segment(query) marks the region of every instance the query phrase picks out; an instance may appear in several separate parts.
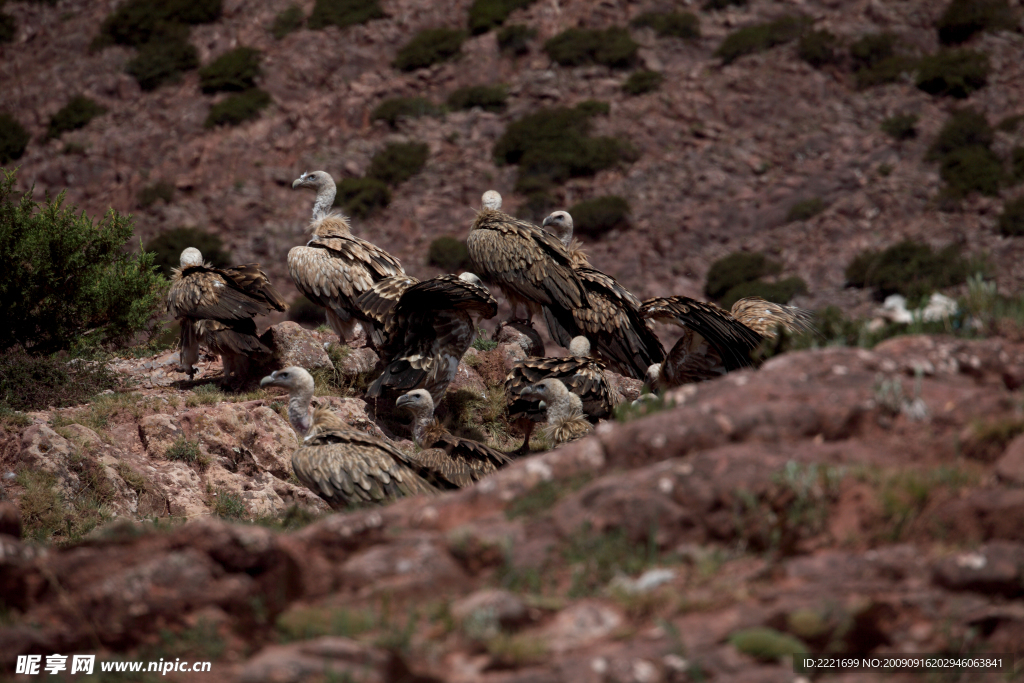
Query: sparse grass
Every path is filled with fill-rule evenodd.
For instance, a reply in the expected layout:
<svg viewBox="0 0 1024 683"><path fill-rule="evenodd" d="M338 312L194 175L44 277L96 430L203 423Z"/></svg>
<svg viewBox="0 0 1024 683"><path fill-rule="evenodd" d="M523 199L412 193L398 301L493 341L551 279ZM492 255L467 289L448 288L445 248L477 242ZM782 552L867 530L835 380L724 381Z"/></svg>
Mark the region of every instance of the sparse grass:
<svg viewBox="0 0 1024 683"><path fill-rule="evenodd" d="M366 177L362 178L346 178L337 183L337 194L334 205L342 207L346 213L351 216L363 219L367 218L376 211L387 207L391 200L391 192L386 183L374 178Z"/></svg>
<svg viewBox="0 0 1024 683"><path fill-rule="evenodd" d="M529 53L529 43L537 36L537 30L529 26L516 24L503 27L498 33L497 40L499 51L503 54L517 56Z"/></svg>
<svg viewBox="0 0 1024 683"><path fill-rule="evenodd" d="M319 516L297 505L291 505L283 514L270 516L261 516L254 519L253 522L258 525L278 531L294 531L305 527L319 519Z"/></svg>
<svg viewBox="0 0 1024 683"><path fill-rule="evenodd" d="M1016 437L1024 433L1024 418L1003 418L992 421L976 420L971 426L968 438L961 442L961 451L964 457L974 460L989 463L996 461L1003 453L1011 441Z"/></svg>
<svg viewBox="0 0 1024 683"><path fill-rule="evenodd" d="M1009 201L1004 205L1003 210L999 217L998 224L999 232L1003 235L1016 237L1024 235L1024 197L1020 197L1014 200Z"/></svg>
<svg viewBox="0 0 1024 683"><path fill-rule="evenodd" d="M911 526L918 520L928 504L936 496L943 492L955 495L960 489L978 484L978 476L970 471L954 466L945 465L921 471L914 470L888 471L869 469L859 472L859 478L875 488L882 506L883 525L876 540L884 542L895 542L903 540L911 531Z"/></svg>
<svg viewBox="0 0 1024 683"><path fill-rule="evenodd" d="M664 79L663 75L657 71L647 70L633 72L623 85L623 91L630 95L636 96L648 93L659 89Z"/></svg>
<svg viewBox="0 0 1024 683"><path fill-rule="evenodd" d="M11 409L5 402L0 402L0 430L6 431L11 430L16 430L30 425L32 422L31 418L23 412Z"/></svg>
<svg viewBox="0 0 1024 683"><path fill-rule="evenodd" d="M738 285L768 276L780 275L782 268L781 264L767 258L762 252L735 252L713 262L706 277L705 292L710 299L717 300L724 296L729 290Z"/></svg>
<svg viewBox="0 0 1024 683"><path fill-rule="evenodd" d="M594 476L590 473L583 473L566 479L543 481L532 488L526 493L514 500L505 507L505 514L508 519L515 519L519 517L534 517L548 511L560 500L565 496L578 490L591 481Z"/></svg>
<svg viewBox="0 0 1024 683"><path fill-rule="evenodd" d="M485 111L499 113L505 110L507 103L507 88L501 84L495 85L481 85L462 87L452 92L447 99L448 106L456 110L466 110L478 107Z"/></svg>
<svg viewBox="0 0 1024 683"><path fill-rule="evenodd" d="M469 9L468 26L472 35L477 35L485 33L501 25L514 10L527 7L536 0L475 0Z"/></svg>
<svg viewBox="0 0 1024 683"><path fill-rule="evenodd" d="M227 400L227 396L213 383L209 383L194 387L190 395L186 397L185 403L186 407L196 407L202 405L209 405L219 403Z"/></svg>
<svg viewBox="0 0 1024 683"><path fill-rule="evenodd" d="M957 50L943 50L936 54L921 58L917 63L918 73L916 83L918 88L932 95L952 97L962 99L986 85L990 67L988 54L972 50L959 49Z"/></svg>
<svg viewBox="0 0 1024 683"><path fill-rule="evenodd" d="M214 514L225 519L234 520L242 520L248 518L248 511L244 503L240 497L224 489L219 489L214 492L213 510Z"/></svg>
<svg viewBox="0 0 1024 683"><path fill-rule="evenodd" d="M198 441L190 440L181 435L172 445L168 447L165 453L165 458L169 460L183 462L188 465L194 465L198 470L203 471L211 464L211 457L201 451Z"/></svg>
<svg viewBox="0 0 1024 683"><path fill-rule="evenodd" d="M797 53L800 58L812 66L819 69L825 66L838 63L840 59L839 47L840 41L835 35L826 30L805 32L800 38L797 48Z"/></svg>
<svg viewBox="0 0 1024 683"><path fill-rule="evenodd" d="M57 487L57 478L47 471L23 469L17 472L16 483L25 488L18 502L22 519L24 536L37 542L61 545L76 542L98 526L111 518L112 514L106 504L111 496L111 485L96 471L99 466L81 456L73 455L69 460L70 467L79 477L80 486L69 501Z"/></svg>
<svg viewBox="0 0 1024 683"><path fill-rule="evenodd" d="M271 28L271 33L276 40L280 40L289 34L301 28L305 18L301 7L297 4L293 3L284 10L278 13Z"/></svg>
<svg viewBox="0 0 1024 683"><path fill-rule="evenodd" d="M453 272L467 268L470 262L468 249L464 241L452 236L442 236L432 241L429 247L427 263L441 268L448 272Z"/></svg>
<svg viewBox="0 0 1024 683"><path fill-rule="evenodd" d="M153 661L160 659L173 660L177 658L190 658L216 661L224 654L227 644L220 634L216 624L205 619L200 619L195 625L176 632L162 628L159 633L159 641L140 648L138 657Z"/></svg>
<svg viewBox="0 0 1024 683"><path fill-rule="evenodd" d="M21 157L31 138L30 134L18 120L7 112L0 112L0 164L4 165Z"/></svg>
<svg viewBox="0 0 1024 683"><path fill-rule="evenodd" d="M109 426L111 418L123 413L130 415L136 419L142 416L149 405L149 401L135 393L103 393L94 397L88 406L74 412L68 417L56 413L50 421L53 426L63 426L67 424L79 424L97 432L105 430Z"/></svg>
<svg viewBox="0 0 1024 683"><path fill-rule="evenodd" d="M806 221L821 213L827 208L827 204L819 197L814 197L804 200L798 201L791 206L786 217L787 222L802 221Z"/></svg>
<svg viewBox="0 0 1024 683"><path fill-rule="evenodd" d="M417 118L423 116L438 116L442 113L439 107L423 97L400 97L386 100L376 107L371 115L371 120L384 120L394 129L400 120L408 118Z"/></svg>
<svg viewBox="0 0 1024 683"><path fill-rule="evenodd" d="M261 111L273 102L271 95L262 89L254 87L243 92L233 94L212 106L204 123L204 127L208 129L223 125L234 126L258 118Z"/></svg>
<svg viewBox="0 0 1024 683"><path fill-rule="evenodd" d="M255 78L260 75L260 51L250 47L240 46L223 54L209 64L199 69L200 85L202 92L206 94L212 94L218 92L243 92L255 86Z"/></svg>
<svg viewBox="0 0 1024 683"><path fill-rule="evenodd" d="M539 663L548 657L549 649L548 643L543 639L533 634L513 634L501 633L485 641L485 649L495 660L503 666L517 668Z"/></svg>
<svg viewBox="0 0 1024 683"><path fill-rule="evenodd" d="M92 119L105 113L107 109L90 98L79 95L72 99L51 118L46 137L48 139L60 137L63 133L85 127Z"/></svg>
<svg viewBox="0 0 1024 683"><path fill-rule="evenodd" d="M350 26L386 17L378 0L317 0L308 21L308 27L315 30L333 26L343 29Z"/></svg>
<svg viewBox="0 0 1024 683"><path fill-rule="evenodd" d="M631 25L635 27L649 27L654 29L659 36L666 37L670 36L685 39L695 39L700 37L700 23L698 17L690 12L671 12L667 13L655 12L648 12L640 15L631 21Z"/></svg>
<svg viewBox="0 0 1024 683"><path fill-rule="evenodd" d="M153 489L152 483L147 478L140 474L124 461L119 461L116 468L118 474L128 487L135 491L137 495L141 495Z"/></svg>
<svg viewBox="0 0 1024 683"><path fill-rule="evenodd" d="M880 127L883 132L898 141L904 141L912 139L917 136L917 132L916 125L919 119L918 115L914 114L897 114L883 120Z"/></svg>
<svg viewBox="0 0 1024 683"><path fill-rule="evenodd" d="M759 661L768 663L781 661L785 657L803 655L809 652L807 646L800 640L792 636L767 627L753 627L735 632L729 638L730 643L739 651L752 657Z"/></svg>
<svg viewBox="0 0 1024 683"><path fill-rule="evenodd" d="M51 406L58 408L80 404L102 391L117 388L121 382L121 378L110 370L103 362L52 356L31 356L15 350L0 354L0 408L9 411L44 410Z"/></svg>
<svg viewBox="0 0 1024 683"><path fill-rule="evenodd" d="M740 57L765 51L775 46L789 42L800 37L810 24L810 19L799 15L786 15L773 21L746 27L737 30L727 36L713 54L721 59L724 66L730 64Z"/></svg>
<svg viewBox="0 0 1024 683"><path fill-rule="evenodd" d="M429 156L429 146L425 143L409 142L407 143L389 143L372 157L370 166L367 172L366 177L378 180L392 186L396 186L407 180L421 171L425 165Z"/></svg>
<svg viewBox="0 0 1024 683"><path fill-rule="evenodd" d="M654 537L653 528L648 538L641 542L632 541L623 529L618 528L597 532L585 525L570 537L563 551L563 559L573 567L572 584L568 591L568 597L577 598L592 595L601 590L618 574L635 575L655 564L658 559L659 553Z"/></svg>
<svg viewBox="0 0 1024 683"><path fill-rule="evenodd" d="M929 245L907 240L881 251L868 250L857 255L846 269L846 281L849 286L873 289L876 298L880 300L891 294L898 293L908 298L908 306L913 306L917 301L935 291L964 283L969 275L977 271L977 265L963 256L961 246L951 244L935 253Z"/></svg>
<svg viewBox="0 0 1024 683"><path fill-rule="evenodd" d="M168 278L171 273L171 267L179 267L181 254L187 247L194 247L202 253L203 260L218 268L232 265L232 255L226 250L220 237L195 227L179 227L165 231L144 246L147 251L155 253L153 265ZM169 191L165 193L160 189L155 190L169 196L174 187L168 183Z"/></svg>
<svg viewBox="0 0 1024 683"><path fill-rule="evenodd" d="M631 402L624 402L616 406L614 410L614 416L617 422L623 423L651 415L674 407L674 401L667 400L663 397L652 394L645 394L646 397L635 405Z"/></svg>
<svg viewBox="0 0 1024 683"><path fill-rule="evenodd" d="M348 638L353 638L375 629L378 624L377 615L367 610L353 610L342 608L305 607L292 607L284 612L276 619L275 627L282 642L302 641L324 636L338 636Z"/></svg>
<svg viewBox="0 0 1024 683"><path fill-rule="evenodd" d="M394 63L394 67L402 71L412 71L450 60L461 54L461 46L467 35L464 31L447 28L434 28L421 31L399 50Z"/></svg>
<svg viewBox="0 0 1024 683"><path fill-rule="evenodd" d="M544 48L549 57L561 66L578 66L590 64L598 64L614 68L627 68L634 63L639 45L633 41L626 29L619 27L612 27L607 29L592 29L570 28L546 41Z"/></svg>

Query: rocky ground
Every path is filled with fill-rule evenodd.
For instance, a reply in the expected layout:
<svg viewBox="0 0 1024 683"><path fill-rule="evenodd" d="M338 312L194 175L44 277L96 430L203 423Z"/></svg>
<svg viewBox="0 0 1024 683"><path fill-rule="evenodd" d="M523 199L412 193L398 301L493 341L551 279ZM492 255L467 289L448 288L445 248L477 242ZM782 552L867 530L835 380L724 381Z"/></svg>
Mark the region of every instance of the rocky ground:
<svg viewBox="0 0 1024 683"><path fill-rule="evenodd" d="M16 654L95 652L103 659L209 659L220 680L499 681L797 681L782 652L889 653L1014 653L1021 645L1024 530L1024 344L997 338L974 341L907 335L868 350L836 348L785 354L754 370L682 389L627 421L605 423L588 439L523 459L467 490L333 515L290 475L289 456L296 443L275 396L225 398L198 386L162 380L165 357L124 361L120 369L138 378L137 392L100 426L91 407L32 413L31 424L4 432L3 470L50 472L68 501L107 481L112 519L76 543L54 547L0 534L0 585L7 609L0 634L3 667L11 667ZM468 355L454 392L486 392L520 350L505 345ZM356 397L323 397L357 427L391 438L396 427ZM198 443L201 457L190 462L168 459L177 434ZM24 508L25 479L4 477L5 495ZM835 680L877 681L877 672L853 671ZM940 680L1006 680L972 674ZM636 387L621 381L620 393L632 397ZM887 680L925 680L924 676L898 675ZM39 520L23 519L26 535Z"/></svg>

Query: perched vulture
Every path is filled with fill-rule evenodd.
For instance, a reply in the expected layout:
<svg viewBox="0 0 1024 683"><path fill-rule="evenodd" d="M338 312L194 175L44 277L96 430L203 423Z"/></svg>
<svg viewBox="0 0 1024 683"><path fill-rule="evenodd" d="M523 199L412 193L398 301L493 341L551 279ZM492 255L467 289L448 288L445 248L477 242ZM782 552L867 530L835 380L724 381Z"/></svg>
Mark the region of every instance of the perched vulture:
<svg viewBox="0 0 1024 683"><path fill-rule="evenodd" d="M543 380L524 389L523 396L533 397L545 403L547 415L547 423L544 434L555 447L581 438L593 432L593 425L585 418L580 397L569 391L561 380L552 377Z"/></svg>
<svg viewBox="0 0 1024 683"><path fill-rule="evenodd" d="M357 298L382 279L405 275L400 261L375 245L352 235L348 219L340 213L329 213L336 195L336 187L333 178L323 170L303 174L293 182L292 188L308 188L316 191L311 223L312 237L306 245L293 247L288 254L288 266L291 277L297 288L313 303L326 309L328 323L343 342L357 336L362 320L367 322L367 337L370 344L378 349L383 343L383 338L369 315L363 312L356 303Z"/></svg>
<svg viewBox="0 0 1024 683"><path fill-rule="evenodd" d="M572 267L579 277L587 293L589 306L574 309L573 313L579 327L588 338L593 340L595 353L610 364L616 372L638 379L643 379L650 365L664 361L665 352L657 336L641 312L641 302L615 279L590 265L578 240L572 240L573 222L571 215L564 211L558 211L545 218L541 226L561 240L570 255Z"/></svg>
<svg viewBox="0 0 1024 683"><path fill-rule="evenodd" d="M455 377L460 360L473 341L476 330L473 315L489 319L497 314L497 303L485 288L470 281L476 277L466 272L461 276L443 275L408 286L392 310L384 331L385 343L381 353L387 363L384 372L368 388L367 397L379 398L387 388L404 393L422 387L429 392L435 405L439 403L449 384Z"/></svg>
<svg viewBox="0 0 1024 683"><path fill-rule="evenodd" d="M423 389L417 389L400 396L395 406L409 410L414 418L412 428L414 440L422 450L416 457L422 463L428 461L434 464L432 469L440 474L443 480L440 484L448 488L461 488L469 485L512 461L506 454L473 440L455 436L446 430L434 416L434 406L430 393Z"/></svg>
<svg viewBox="0 0 1024 683"><path fill-rule="evenodd" d="M225 383L242 383L246 377L249 356L258 353L271 353L269 349L259 341L253 317L286 309L286 304L257 263L219 269L204 262L200 250L190 247L181 252L180 267L172 270L171 286L167 297L167 311L180 323L181 333L180 371L187 373L192 380L196 371L194 364L198 359L200 343L204 343L211 352L222 356Z"/></svg>
<svg viewBox="0 0 1024 683"><path fill-rule="evenodd" d="M535 423L546 421L545 409L537 404L540 400L528 393L524 396L524 390L546 378L556 378L570 391L580 397L583 414L592 422L607 418L612 414L614 407L613 393L604 374L605 366L601 361L589 358L589 341L584 337L576 337L570 344L570 357L530 357L515 362L511 371L505 379L505 391L509 401L508 408L509 419L524 432L524 442L516 454L521 455L528 451L530 439Z"/></svg>
<svg viewBox="0 0 1024 683"><path fill-rule="evenodd" d="M776 327L781 326L794 333L813 331L810 312L797 307L775 304L754 296L737 301L729 312L711 303L706 303L680 296L647 300L643 305L644 316L650 319L677 325L683 328L683 335L671 349L663 363L651 365L645 381L651 389L659 391L689 383L707 380L737 369L756 365L750 354L767 338L776 336Z"/></svg>
<svg viewBox="0 0 1024 683"><path fill-rule="evenodd" d="M342 510L354 503L380 503L404 496L437 491L414 471L415 466L408 456L380 439L349 427L332 411L321 407L311 414L309 409L314 390L314 379L305 369L294 366L277 371L262 379L260 387L277 386L289 390L288 414L290 423L303 441L292 457L292 466L298 480L326 501L333 509Z"/></svg>

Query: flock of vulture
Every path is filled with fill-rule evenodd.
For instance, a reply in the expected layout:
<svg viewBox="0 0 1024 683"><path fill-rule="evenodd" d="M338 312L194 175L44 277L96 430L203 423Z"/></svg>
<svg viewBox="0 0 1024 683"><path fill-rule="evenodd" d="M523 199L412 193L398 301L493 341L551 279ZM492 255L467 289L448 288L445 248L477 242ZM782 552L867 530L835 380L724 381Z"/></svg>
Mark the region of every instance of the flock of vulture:
<svg viewBox="0 0 1024 683"><path fill-rule="evenodd" d="M474 273L440 276L421 281L405 273L400 262L378 246L352 235L347 217L333 211L336 183L326 171L303 173L291 187L315 190L310 241L288 251L288 268L294 284L311 302L325 309L328 322L343 344L362 334L383 361L383 370L367 389L368 398L390 401L413 415L412 435L419 450L412 455L348 425L325 407L310 411L315 381L303 367L288 367L263 378L259 385L285 388L289 392L288 417L302 443L292 457L296 477L335 508L468 485L511 461L509 454L448 432L433 415L476 333L478 320L496 317L499 305L483 283L497 286L512 308L512 321L522 307L527 317L516 321L531 327L534 316L542 316L553 342L569 350L568 357L542 357L543 349L527 343L529 357L517 361L505 381L509 418L525 435L517 456L527 452L535 423L545 423L547 442L556 446L592 432L592 424L613 414L613 393L605 374L608 369L644 381L649 390L659 393L682 384L706 380L754 364L751 353L780 327L796 333L812 330L810 312L753 298L741 299L729 310L682 296L639 300L612 277L592 266L573 234L573 219L565 210L552 213L539 227L502 212L500 194L488 190L466 240ZM184 250L168 295L168 310L181 324L180 370L193 378L201 344L222 358L225 382L237 385L248 380L249 359L271 353L258 336L253 317L287 307L257 263L219 269L205 263L198 249ZM653 329L652 320L682 327L682 336L667 354Z"/></svg>

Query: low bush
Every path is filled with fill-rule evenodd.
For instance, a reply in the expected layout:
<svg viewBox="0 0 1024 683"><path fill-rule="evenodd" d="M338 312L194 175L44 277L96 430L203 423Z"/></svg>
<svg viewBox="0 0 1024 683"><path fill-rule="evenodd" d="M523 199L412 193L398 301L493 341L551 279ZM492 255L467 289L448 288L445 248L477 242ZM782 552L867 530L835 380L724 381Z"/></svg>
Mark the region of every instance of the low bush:
<svg viewBox="0 0 1024 683"><path fill-rule="evenodd" d="M410 71L430 66L434 64L449 60L461 54L461 47L466 35L464 31L448 28L434 28L421 31L399 50L393 65L401 71Z"/></svg>
<svg viewBox="0 0 1024 683"><path fill-rule="evenodd" d="M453 236L442 236L432 241L429 247L427 263L441 268L449 272L454 272L461 269L466 269L470 263L469 253L465 242Z"/></svg>
<svg viewBox="0 0 1024 683"><path fill-rule="evenodd" d="M315 30L333 26L342 28L386 17L377 0L317 0L308 21L308 27Z"/></svg>
<svg viewBox="0 0 1024 683"><path fill-rule="evenodd" d="M576 66L592 64L598 64L614 68L627 68L634 63L639 45L633 41L626 29L619 27L612 27L607 29L592 29L570 28L546 41L543 48L549 57L561 66Z"/></svg>
<svg viewBox="0 0 1024 683"><path fill-rule="evenodd" d="M165 458L174 461L183 462L188 465L195 465L201 470L205 469L210 463L210 457L201 451L199 442L194 440L190 440L183 436L181 436L168 447L165 453Z"/></svg>
<svg viewBox="0 0 1024 683"><path fill-rule="evenodd" d="M520 55L528 53L529 49L529 42L535 38L537 34L537 29L529 26L516 24L503 27L498 33L497 37L497 41L499 49L503 54Z"/></svg>
<svg viewBox="0 0 1024 683"><path fill-rule="evenodd" d="M326 313L324 308L315 304L304 296L300 295L289 304L287 311L287 316L288 320L310 327L314 328L326 323Z"/></svg>
<svg viewBox="0 0 1024 683"><path fill-rule="evenodd" d="M903 141L915 138L917 134L916 125L919 119L918 115L914 114L898 114L884 119L880 126L882 131L897 141Z"/></svg>
<svg viewBox="0 0 1024 683"><path fill-rule="evenodd" d="M797 48L797 53L800 58L815 68L821 68L827 65L840 62L839 41L838 37L826 30L805 32L800 38Z"/></svg>
<svg viewBox="0 0 1024 683"><path fill-rule="evenodd" d="M139 192L138 203L141 208L146 209L150 207L161 199L165 204L169 204L173 199L175 188L173 184L166 181L159 181L145 187Z"/></svg>
<svg viewBox="0 0 1024 683"><path fill-rule="evenodd" d="M106 108L87 97L79 95L72 99L50 119L47 135L47 139L56 138L68 131L79 129L85 126L94 118L106 112Z"/></svg>
<svg viewBox="0 0 1024 683"><path fill-rule="evenodd" d="M293 3L284 10L277 14L271 29L271 33L276 40L280 40L289 34L301 28L305 18L301 7L297 4Z"/></svg>
<svg viewBox="0 0 1024 683"><path fill-rule="evenodd" d="M772 21L739 29L728 35L713 54L721 59L724 66L743 56L765 51L775 46L789 42L800 37L810 24L810 20L806 17L798 15L787 15Z"/></svg>
<svg viewBox="0 0 1024 683"><path fill-rule="evenodd" d="M351 216L365 219L375 211L389 206L391 198L391 193L387 185L382 181L372 178L346 178L339 182L337 188L337 194L334 205L342 207L347 214Z"/></svg>
<svg viewBox="0 0 1024 683"><path fill-rule="evenodd" d="M635 96L651 92L659 88L664 79L663 75L656 71L645 70L632 73L623 86L623 91L628 94Z"/></svg>
<svg viewBox="0 0 1024 683"><path fill-rule="evenodd" d="M723 308L729 308L740 299L750 297L759 297L771 302L782 304L788 304L794 297L808 292L807 283L801 278L795 276L772 282L761 280L755 280L742 283L729 289L718 302Z"/></svg>
<svg viewBox="0 0 1024 683"><path fill-rule="evenodd" d="M997 125L997 129L1004 132L1012 133L1016 131L1022 122L1024 122L1024 114L1018 114L1016 115L1011 115L1003 118Z"/></svg>
<svg viewBox="0 0 1024 683"><path fill-rule="evenodd" d="M120 4L102 23L99 35L93 43L93 47L97 48L112 44L118 44L139 47L156 39L161 39L168 31L180 36L181 32L174 26L201 24L215 22L220 18L222 10L222 0L129 0ZM187 29L183 32L187 37Z"/></svg>
<svg viewBox="0 0 1024 683"><path fill-rule="evenodd" d="M628 218L630 211L630 206L627 200L620 196L614 195L609 195L589 199L572 206L569 211L573 218L575 234L583 235L592 238L597 238L612 230L624 230L630 227Z"/></svg>
<svg viewBox="0 0 1024 683"><path fill-rule="evenodd" d="M936 290L964 283L969 275L973 274L974 265L962 255L960 246L952 244L936 252L928 245L907 239L882 251L869 250L859 253L848 266L845 273L848 286L872 289L877 300L882 300L887 296L898 293L906 297L910 308Z"/></svg>
<svg viewBox="0 0 1024 683"><path fill-rule="evenodd" d="M0 12L0 44L12 42L17 30L17 23L14 17L6 13Z"/></svg>
<svg viewBox="0 0 1024 683"><path fill-rule="evenodd" d="M895 55L881 61L871 68L865 68L855 71L854 76L855 82L858 88L864 89L881 85L897 82L907 74L912 74L917 68L918 60L912 57L904 55Z"/></svg>
<svg viewBox="0 0 1024 683"><path fill-rule="evenodd" d="M460 88L451 93L447 99L447 103L452 109L463 110L478 107L486 111L495 112L505 111L508 96L506 86L500 85L479 85Z"/></svg>
<svg viewBox="0 0 1024 683"><path fill-rule="evenodd" d="M1003 207L1003 211L999 218L998 227L1000 234L1014 237L1024 235L1024 197L1020 197L1012 201L1007 202Z"/></svg>
<svg viewBox="0 0 1024 683"><path fill-rule="evenodd" d="M706 0L702 6L702 9L709 11L725 9L731 6L746 6L748 1L749 0Z"/></svg>
<svg viewBox="0 0 1024 683"><path fill-rule="evenodd" d="M865 88L897 81L903 73L913 71L918 61L905 55L897 54L898 39L893 33L876 33L863 36L851 45L849 51L851 64L858 87Z"/></svg>
<svg viewBox="0 0 1024 683"><path fill-rule="evenodd" d="M439 107L423 97L401 97L386 100L376 107L371 115L371 120L384 120L393 128L397 126L398 121L405 118L417 118L423 116L438 116L441 112Z"/></svg>
<svg viewBox="0 0 1024 683"><path fill-rule="evenodd" d="M943 50L936 54L921 58L918 62L918 72L916 83L918 88L932 95L953 97L962 99L986 85L990 67L988 55L977 51L960 49L958 50Z"/></svg>
<svg viewBox="0 0 1024 683"><path fill-rule="evenodd" d="M204 124L205 128L213 128L219 125L238 125L242 123L259 117L260 111L268 106L272 101L270 94L258 88L252 88L246 91L231 95L220 102L212 105Z"/></svg>
<svg viewBox="0 0 1024 683"><path fill-rule="evenodd" d="M128 62L125 69L128 74L134 77L143 91L151 91L166 83L178 82L183 72L197 68L199 64L197 49L184 38L176 37L151 41L140 48L137 55Z"/></svg>
<svg viewBox="0 0 1024 683"><path fill-rule="evenodd" d="M815 197L797 202L790 207L786 218L787 222L802 221L808 220L813 217L819 214L827 208L827 204L819 197Z"/></svg>
<svg viewBox="0 0 1024 683"><path fill-rule="evenodd" d="M63 355L45 356L32 356L20 350L11 349L0 355L0 405L19 411L45 410L49 407L59 408L81 404L103 391L118 389L121 379L102 362L88 362Z"/></svg>
<svg viewBox="0 0 1024 683"><path fill-rule="evenodd" d="M420 172L424 166L429 156L429 146L425 143L409 142L411 143L389 143L372 157L367 177L378 180L389 185L396 186Z"/></svg>
<svg viewBox="0 0 1024 683"><path fill-rule="evenodd" d="M1024 182L1024 146L1016 146L1011 151L1011 156L1010 160L1011 166L1011 173L1012 177L1015 182Z"/></svg>
<svg viewBox="0 0 1024 683"><path fill-rule="evenodd" d="M203 93L210 94L223 91L232 92L240 92L245 91L255 86L255 79L260 73L260 52L254 48L246 47L239 47L223 54L215 60L199 70L200 84Z"/></svg>
<svg viewBox="0 0 1024 683"><path fill-rule="evenodd" d="M944 44L950 45L963 43L977 33L986 30L1012 29L1014 25L1013 13L1006 0L952 0L936 24L939 40Z"/></svg>
<svg viewBox="0 0 1024 683"><path fill-rule="evenodd" d="M536 0L475 0L469 9L468 24L471 35L477 35L485 33L501 25L514 10L527 7Z"/></svg>
<svg viewBox="0 0 1024 683"><path fill-rule="evenodd" d="M736 286L765 277L781 273L782 267L780 263L768 259L762 252L736 252L713 262L706 277L705 292L710 299L718 300Z"/></svg>
<svg viewBox="0 0 1024 683"><path fill-rule="evenodd" d="M689 12L672 12L668 13L654 12L648 12L638 16L630 22L632 26L653 28L659 36L668 37L676 37L686 39L695 39L700 37L700 23L697 16Z"/></svg>
<svg viewBox="0 0 1024 683"><path fill-rule="evenodd" d="M972 192L977 192L989 196L996 196L1006 179L1002 161L991 149L979 146L969 146L954 151L944 156L940 162L940 175L946 183L944 190L946 196L953 198L963 197Z"/></svg>
<svg viewBox="0 0 1024 683"><path fill-rule="evenodd" d="M990 147L994 141L995 135L993 130L987 119L983 114L972 108L965 108L954 111L949 119L944 125L930 147L925 160L934 161L939 160L946 155L959 149L972 146Z"/></svg>
<svg viewBox="0 0 1024 683"><path fill-rule="evenodd" d="M164 232L145 245L146 251L154 253L153 266L166 276L170 276L172 267L178 267L180 263L180 254L188 247L196 248L202 253L204 261L216 267L227 267L232 265L230 253L226 250L220 237L194 227L178 227Z"/></svg>
<svg viewBox="0 0 1024 683"><path fill-rule="evenodd" d="M17 119L5 112L0 112L0 164L5 164L18 159L22 156L30 140L30 135Z"/></svg>

